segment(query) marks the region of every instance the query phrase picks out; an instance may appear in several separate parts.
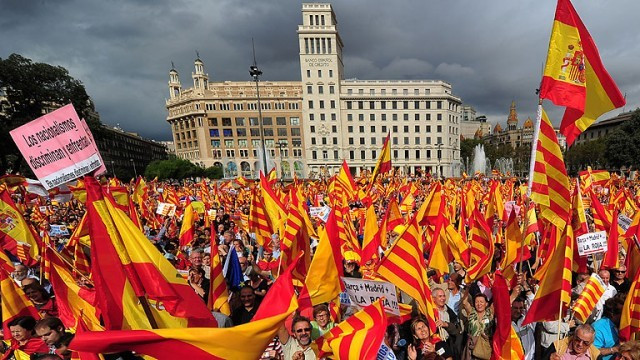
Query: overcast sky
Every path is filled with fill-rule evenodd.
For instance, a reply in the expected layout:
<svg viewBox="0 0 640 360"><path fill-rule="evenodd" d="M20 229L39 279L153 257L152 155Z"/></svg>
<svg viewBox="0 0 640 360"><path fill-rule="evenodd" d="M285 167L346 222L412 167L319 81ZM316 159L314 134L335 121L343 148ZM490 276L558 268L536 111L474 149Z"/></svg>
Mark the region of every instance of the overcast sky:
<svg viewBox="0 0 640 360"><path fill-rule="evenodd" d="M168 96L168 74L173 60L184 88L192 85L191 74L197 49L212 81L233 80L249 80L248 67L252 63L251 38L255 38L258 62L266 80L300 80L296 28L301 22L301 1L229 0L219 1L169 0L54 0L0 0L0 59L16 52L35 61L63 66L84 83L104 122L158 140L172 139L166 120L165 100ZM440 79L452 83L454 93L494 123L505 123L511 101L515 99L521 121L534 116L537 102L535 93L545 58L556 4L555 0L430 0L426 1L341 0L332 2L344 46L345 77L364 79ZM573 0L575 6L598 46L603 62L627 99L627 111L640 106L640 0ZM546 107L555 123L559 123L560 112L550 104Z"/></svg>

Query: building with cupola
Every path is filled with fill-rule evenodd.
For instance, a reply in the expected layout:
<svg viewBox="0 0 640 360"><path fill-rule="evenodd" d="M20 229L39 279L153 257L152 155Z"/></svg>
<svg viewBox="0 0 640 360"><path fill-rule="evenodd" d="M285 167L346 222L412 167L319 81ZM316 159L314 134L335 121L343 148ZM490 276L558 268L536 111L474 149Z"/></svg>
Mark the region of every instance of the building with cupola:
<svg viewBox="0 0 640 360"><path fill-rule="evenodd" d="M503 128L501 124L497 123L494 127L490 135L486 135L482 137L485 142L493 145L508 144L515 149L523 146L530 147L533 139L534 131L534 121L529 117L519 126L519 121L515 101L512 101L506 123L506 127ZM566 138L556 128L556 134L561 148L566 149Z"/></svg>
<svg viewBox="0 0 640 360"><path fill-rule="evenodd" d="M391 135L392 163L403 173L433 173L446 176L458 176L460 172L460 122L462 114L462 100L454 94L451 84L441 80L372 80L346 79L343 63L343 41L338 31L337 18L330 3L303 3L302 8L302 21L297 30L301 81L259 81L259 94L254 81L215 81L204 71L204 62L198 58L194 63L193 88L183 89L176 68L169 70L169 98L166 103L177 156L205 166L224 166L226 178L239 175L255 176L260 163L260 151L263 143L280 176L287 178L294 172L301 178L338 174L343 160L347 160L353 174L373 169L387 134ZM258 95L261 103L261 115L258 111ZM260 68L266 74L270 69Z"/></svg>

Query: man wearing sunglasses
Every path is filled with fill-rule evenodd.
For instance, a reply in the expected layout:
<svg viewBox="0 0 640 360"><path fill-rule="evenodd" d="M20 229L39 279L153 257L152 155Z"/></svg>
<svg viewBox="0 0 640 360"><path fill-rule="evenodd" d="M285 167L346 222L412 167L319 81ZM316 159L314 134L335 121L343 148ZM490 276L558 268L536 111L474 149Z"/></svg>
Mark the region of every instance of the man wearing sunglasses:
<svg viewBox="0 0 640 360"><path fill-rule="evenodd" d="M600 353L598 349L593 344L595 336L595 331L590 325L586 324L577 327L573 336L554 343L556 352L551 355L550 360L593 360L597 358Z"/></svg>
<svg viewBox="0 0 640 360"><path fill-rule="evenodd" d="M315 346L311 339L311 334L312 328L310 320L308 318L301 316L295 316L292 322L292 337L288 332L284 326L278 332L279 339L283 346L284 360L315 360L317 359Z"/></svg>

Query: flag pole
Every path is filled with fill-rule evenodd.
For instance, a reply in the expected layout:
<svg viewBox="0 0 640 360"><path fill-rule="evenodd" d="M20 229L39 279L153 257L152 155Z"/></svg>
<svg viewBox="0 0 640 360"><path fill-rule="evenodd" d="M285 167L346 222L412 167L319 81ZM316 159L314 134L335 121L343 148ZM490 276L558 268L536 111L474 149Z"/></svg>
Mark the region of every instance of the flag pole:
<svg viewBox="0 0 640 360"><path fill-rule="evenodd" d="M558 344L560 341L560 331L562 320L562 314L563 306L562 295L560 298L560 306L558 318L557 334L557 338Z"/></svg>
<svg viewBox="0 0 640 360"><path fill-rule="evenodd" d="M82 274L72 263L59 253L49 244L46 246L51 249L54 254L69 266L84 280L88 282L92 285L94 285L93 281L87 277Z"/></svg>

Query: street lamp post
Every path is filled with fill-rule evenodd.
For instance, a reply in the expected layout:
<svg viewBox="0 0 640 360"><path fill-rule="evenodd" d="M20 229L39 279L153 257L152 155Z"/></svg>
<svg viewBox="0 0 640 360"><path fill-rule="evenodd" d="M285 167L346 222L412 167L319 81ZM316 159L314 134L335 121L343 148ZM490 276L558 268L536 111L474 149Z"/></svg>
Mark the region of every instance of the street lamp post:
<svg viewBox="0 0 640 360"><path fill-rule="evenodd" d="M259 120L260 138L262 143L262 154L263 170L266 176L267 170L267 164L266 149L264 135L263 123L261 109L261 103L259 89L259 77L263 74L258 68L255 59L255 49L254 52L254 64L250 66L249 74L252 76L256 86L256 91L257 101Z"/></svg>
<svg viewBox="0 0 640 360"><path fill-rule="evenodd" d="M441 176L442 176L440 166L441 168L441 159L442 155L441 152L441 148L443 145L440 141L439 143L435 145L438 147L438 151L437 155L438 161L438 165L436 171L436 177Z"/></svg>
<svg viewBox="0 0 640 360"><path fill-rule="evenodd" d="M134 174L137 179L137 172L135 164L134 159L130 158L130 161L132 165L134 170Z"/></svg>

